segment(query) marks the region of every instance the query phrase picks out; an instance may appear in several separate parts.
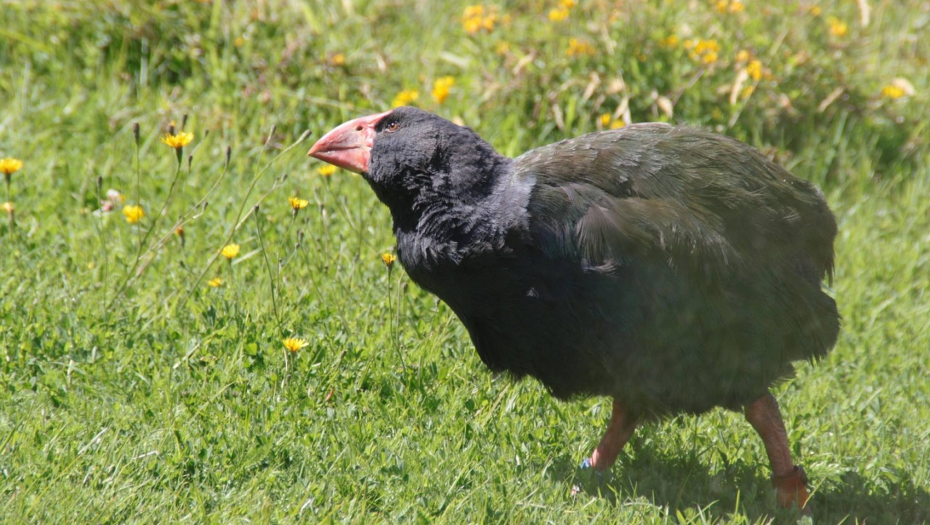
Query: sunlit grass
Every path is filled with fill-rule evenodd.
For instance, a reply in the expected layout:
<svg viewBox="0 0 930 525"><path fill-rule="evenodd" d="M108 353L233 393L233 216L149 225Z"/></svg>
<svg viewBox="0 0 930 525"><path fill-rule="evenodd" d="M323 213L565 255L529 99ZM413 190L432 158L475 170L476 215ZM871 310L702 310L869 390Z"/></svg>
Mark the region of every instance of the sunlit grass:
<svg viewBox="0 0 930 525"><path fill-rule="evenodd" d="M748 141L799 175L821 184L840 221L834 291L844 319L838 348L819 364L800 364L798 378L778 389L793 444L814 485L816 523L920 523L930 521L930 300L930 194L927 61L926 6L916 2L569 2L407 3L387 2L43 2L5 2L0 53L0 168L5 180L0 233L0 522L274 522L739 523L794 522L795 515L775 511L762 444L738 414L717 411L700 418L679 418L640 429L602 484L576 467L604 430L610 407L606 399L557 403L534 381L515 383L484 371L464 330L448 309L411 283L395 261L389 216L359 176L307 160L308 141L350 117L386 110L395 102L419 105L474 128L509 156L569 136L651 119L700 125Z"/></svg>

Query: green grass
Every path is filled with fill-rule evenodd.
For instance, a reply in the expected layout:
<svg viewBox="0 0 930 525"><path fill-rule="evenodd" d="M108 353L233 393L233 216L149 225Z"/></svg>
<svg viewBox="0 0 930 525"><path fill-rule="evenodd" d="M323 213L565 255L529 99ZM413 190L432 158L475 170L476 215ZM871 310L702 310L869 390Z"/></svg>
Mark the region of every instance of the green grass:
<svg viewBox="0 0 930 525"><path fill-rule="evenodd" d="M0 2L0 155L25 161L1 199L16 205L15 225L0 219L0 523L257 522L749 523L795 522L797 515L775 510L762 443L738 414L721 411L641 427L602 483L576 468L606 427L610 404L605 398L557 403L534 381L515 382L485 372L463 328L448 309L410 282L399 265L388 273L378 255L393 248L389 216L361 178L343 172L324 178L304 155L312 139L347 117L385 109L401 89L419 90L418 105L469 124L507 155L599 128L602 113L634 121L669 120L702 125L751 142L803 177L821 184L838 218L836 297L845 321L837 348L819 364L798 364L798 377L777 389L795 453L814 485L815 523L930 523L930 138L925 117L930 111L926 6L918 2L873 1L869 27L862 27L855 2L822 2L819 17L797 3L772 8L747 3L744 13L720 14L711 2L580 2L557 28L545 18L557 1L500 1L495 31L468 36L461 27L464 4L382 0L329 2L106 2ZM751 50L769 72L749 98L729 102L741 48ZM669 35L718 40L721 58L710 67L660 42ZM98 215L100 191L116 188L148 214L139 226L128 225L119 211ZM158 139L186 113L195 136L179 173L174 153ZM916 93L893 101L878 93L896 77L907 77ZM449 98L441 104L429 97L433 79L447 75L457 79ZM567 57L564 51L572 34L594 45L596 56ZM308 339L309 347L288 355L280 340L292 335ZM229 240L243 246L232 264L215 255ZM305 197L311 203L293 219L287 196ZM846 36L829 35L829 15L848 23ZM178 216L185 219L185 244L170 232ZM657 97L675 102L674 116L666 116ZM136 121L142 129L138 149L131 130ZM222 288L206 286L219 275Z"/></svg>

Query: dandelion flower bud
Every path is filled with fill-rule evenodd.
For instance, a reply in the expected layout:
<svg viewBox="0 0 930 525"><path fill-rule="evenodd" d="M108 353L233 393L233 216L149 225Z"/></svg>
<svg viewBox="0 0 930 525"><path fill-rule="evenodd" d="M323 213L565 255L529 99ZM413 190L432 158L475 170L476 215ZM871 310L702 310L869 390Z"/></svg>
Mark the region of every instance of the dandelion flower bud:
<svg viewBox="0 0 930 525"><path fill-rule="evenodd" d="M381 259L385 266L390 270L397 258L396 255L389 252L385 252L381 254Z"/></svg>

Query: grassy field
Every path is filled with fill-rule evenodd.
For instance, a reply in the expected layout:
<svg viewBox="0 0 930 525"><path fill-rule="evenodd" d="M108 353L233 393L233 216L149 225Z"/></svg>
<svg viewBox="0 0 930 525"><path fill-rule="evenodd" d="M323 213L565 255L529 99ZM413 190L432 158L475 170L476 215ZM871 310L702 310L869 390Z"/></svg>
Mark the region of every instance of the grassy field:
<svg viewBox="0 0 930 525"><path fill-rule="evenodd" d="M797 174L821 184L839 220L834 291L844 319L839 345L823 362L799 364L797 378L777 388L792 443L814 486L814 523L930 523L930 74L930 6L922 1L723 2L506 0L472 6L450 2L372 0L158 1L0 0L0 157L23 161L0 192L0 318L0 523L379 523L794 523L799 516L775 509L762 443L739 414L722 411L642 427L609 475L599 480L576 466L598 441L609 417L609 399L556 402L534 381L515 382L485 372L462 326L448 308L412 284L397 264L389 272L379 256L393 247L389 216L359 176L327 172L304 156L312 141L340 121L407 102L468 124L509 156L566 137L633 122L660 120L704 126L754 144ZM170 130L191 132L194 138L180 153L160 141ZM304 339L309 345L292 353L281 343L286 336ZM296 196L309 202L295 214L287 199ZM229 260L219 251L232 243L241 247Z"/></svg>

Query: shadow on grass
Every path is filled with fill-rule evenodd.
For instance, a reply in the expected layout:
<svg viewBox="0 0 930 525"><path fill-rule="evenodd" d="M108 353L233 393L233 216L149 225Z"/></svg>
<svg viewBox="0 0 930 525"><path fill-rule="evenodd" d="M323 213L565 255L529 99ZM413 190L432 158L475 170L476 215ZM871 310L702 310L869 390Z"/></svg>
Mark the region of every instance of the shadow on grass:
<svg viewBox="0 0 930 525"><path fill-rule="evenodd" d="M633 499L643 498L660 507L667 507L673 517L677 511L702 509L702 514L712 521L726 521L737 509L752 522L795 523L802 517L796 510L777 509L766 466L739 461L716 473L711 473L694 452L682 451L681 457L658 453L651 446L636 442L632 455L624 453L611 471L599 476L591 470L578 468L578 463L565 458L551 473L570 485L574 484L587 494L604 498L621 505ZM811 498L814 524L921 524L930 522L930 493L916 486L910 478L878 484L850 470L843 475L824 480L812 478L810 482L815 491Z"/></svg>

